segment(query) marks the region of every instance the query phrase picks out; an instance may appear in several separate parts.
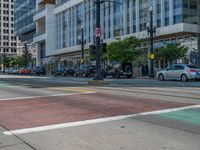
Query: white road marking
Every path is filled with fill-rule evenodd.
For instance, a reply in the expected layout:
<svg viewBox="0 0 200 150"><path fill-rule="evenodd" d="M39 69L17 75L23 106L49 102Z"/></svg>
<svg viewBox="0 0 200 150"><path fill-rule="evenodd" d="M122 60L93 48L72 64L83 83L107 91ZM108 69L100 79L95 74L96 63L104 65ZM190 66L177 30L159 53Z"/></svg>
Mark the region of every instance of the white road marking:
<svg viewBox="0 0 200 150"><path fill-rule="evenodd" d="M0 101L5 101L16 100L29 99L44 98L53 97L66 96L77 95L90 94L97 93L95 92L83 92L79 93L73 93L59 94L52 95L38 96L32 96L22 97L8 98L0 99Z"/></svg>
<svg viewBox="0 0 200 150"><path fill-rule="evenodd" d="M88 120L82 121L73 122L60 124L51 125L38 127L30 128L28 128L16 130L7 131L3 132L3 134L8 135L15 135L29 133L45 131L64 128L71 127L73 127L87 125L100 123L114 121L121 120L133 117L140 116L149 115L165 113L173 112L187 109L196 108L200 108L200 105L191 105L193 106L189 106L177 108L167 109L154 111L139 113L135 114L125 115L111 117L95 119Z"/></svg>

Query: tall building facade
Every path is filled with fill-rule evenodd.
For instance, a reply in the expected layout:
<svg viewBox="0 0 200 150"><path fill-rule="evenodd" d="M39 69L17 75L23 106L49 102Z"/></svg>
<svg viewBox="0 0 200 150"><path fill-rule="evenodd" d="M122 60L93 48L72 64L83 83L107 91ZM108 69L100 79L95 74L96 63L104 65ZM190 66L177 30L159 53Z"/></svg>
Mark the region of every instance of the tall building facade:
<svg viewBox="0 0 200 150"><path fill-rule="evenodd" d="M101 4L101 27L103 31L102 41L109 42L119 38L124 38L132 35L138 38L148 41L149 37L147 31L147 23L150 22L149 15L149 8L153 6L153 16L154 26L156 26L157 30L155 37L155 48L159 48L165 45L166 43L177 42L188 47L191 53L189 57L188 63L199 64L200 56L200 0L117 0L113 2L105 2ZM35 36L35 40L34 41L38 43L38 63L54 64L58 62L58 65L69 65L79 61L81 57L81 47L79 41L79 37L81 37L81 27L84 26L84 40L86 41L85 48L89 48L89 45L95 43L95 1L93 0L48 0L37 0L36 4L38 12L34 17L34 19L37 23L37 33L43 33ZM145 42L143 47L147 49L149 48L149 42Z"/></svg>
<svg viewBox="0 0 200 150"><path fill-rule="evenodd" d="M25 53L25 51L28 51L28 53L31 53L33 58L37 57L36 56L36 50L35 45L33 41L34 36L36 32L36 24L33 19L33 17L36 12L36 0L15 0L14 3L14 10L15 17L14 21L15 25L15 33L19 40L18 39L17 49L21 50L22 51L21 54ZM27 47L27 49L24 48ZM26 44L27 46L24 45Z"/></svg>
<svg viewBox="0 0 200 150"><path fill-rule="evenodd" d="M16 38L14 32L14 4L13 0L1 0L0 3L0 54L1 56L5 55L8 56L12 56L17 54L16 43Z"/></svg>
<svg viewBox="0 0 200 150"><path fill-rule="evenodd" d="M33 17L35 13L36 9L36 1L34 0L15 0L14 4L15 8L15 32L18 37L20 37L20 39L22 42L25 41L32 41L36 30L36 24L33 20Z"/></svg>

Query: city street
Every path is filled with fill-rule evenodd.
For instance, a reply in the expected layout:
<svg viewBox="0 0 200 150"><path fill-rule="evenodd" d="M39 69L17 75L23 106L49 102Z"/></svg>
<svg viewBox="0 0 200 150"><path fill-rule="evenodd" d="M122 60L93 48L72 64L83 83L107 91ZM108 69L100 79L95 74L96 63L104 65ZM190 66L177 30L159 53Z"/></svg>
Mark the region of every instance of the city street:
<svg viewBox="0 0 200 150"><path fill-rule="evenodd" d="M200 0L0 0L0 150L200 150Z"/></svg>
<svg viewBox="0 0 200 150"><path fill-rule="evenodd" d="M132 79L106 79L110 84L106 86L90 86L87 82L92 79L74 78L18 76L0 75L0 149L3 150L200 150L200 82L194 81L187 82L175 81L158 81L154 79L144 79L140 78Z"/></svg>

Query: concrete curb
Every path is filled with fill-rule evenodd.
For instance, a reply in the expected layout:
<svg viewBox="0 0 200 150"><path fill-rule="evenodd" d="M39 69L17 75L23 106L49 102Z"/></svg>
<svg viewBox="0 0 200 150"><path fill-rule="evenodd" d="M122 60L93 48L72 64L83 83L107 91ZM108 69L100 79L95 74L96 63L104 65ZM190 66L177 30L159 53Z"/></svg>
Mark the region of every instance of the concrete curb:
<svg viewBox="0 0 200 150"><path fill-rule="evenodd" d="M92 80L88 81L89 86L90 85L94 85L98 86L107 85L109 84L109 82L104 80Z"/></svg>

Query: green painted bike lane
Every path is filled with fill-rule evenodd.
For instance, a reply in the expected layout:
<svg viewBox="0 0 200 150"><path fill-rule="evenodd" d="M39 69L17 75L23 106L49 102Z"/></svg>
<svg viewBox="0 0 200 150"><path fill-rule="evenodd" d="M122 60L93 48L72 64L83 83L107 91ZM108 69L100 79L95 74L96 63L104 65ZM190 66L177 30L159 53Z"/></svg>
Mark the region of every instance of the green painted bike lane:
<svg viewBox="0 0 200 150"><path fill-rule="evenodd" d="M171 112L167 113L159 114L159 117L166 119L170 119L178 121L185 122L190 124L199 125L200 127L200 108L196 108L194 109L188 109L179 111Z"/></svg>
<svg viewBox="0 0 200 150"><path fill-rule="evenodd" d="M4 87L13 86L15 85L3 83L0 83L0 87Z"/></svg>
<svg viewBox="0 0 200 150"><path fill-rule="evenodd" d="M197 108L193 108L181 110L174 111L166 113L155 114L151 115L141 116L135 117L135 119L146 122L154 124L159 126L168 127L184 131L193 133L200 134L200 109L199 107Z"/></svg>

